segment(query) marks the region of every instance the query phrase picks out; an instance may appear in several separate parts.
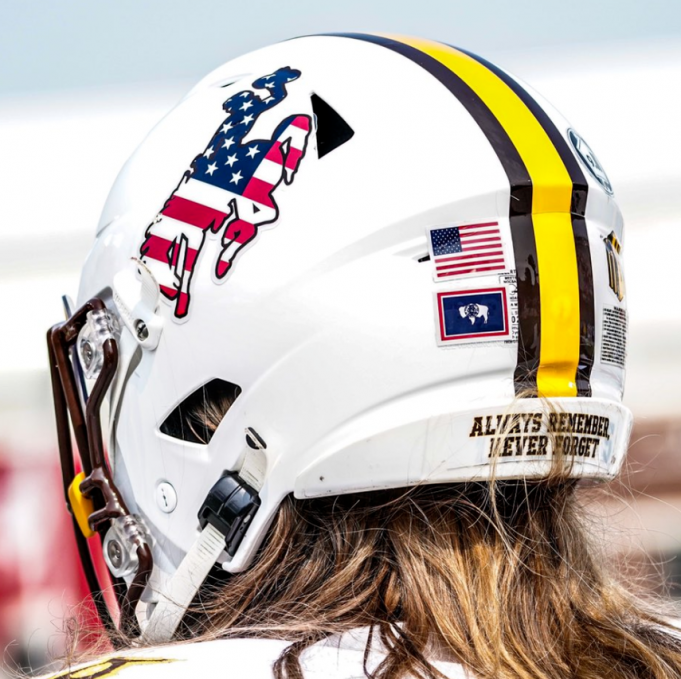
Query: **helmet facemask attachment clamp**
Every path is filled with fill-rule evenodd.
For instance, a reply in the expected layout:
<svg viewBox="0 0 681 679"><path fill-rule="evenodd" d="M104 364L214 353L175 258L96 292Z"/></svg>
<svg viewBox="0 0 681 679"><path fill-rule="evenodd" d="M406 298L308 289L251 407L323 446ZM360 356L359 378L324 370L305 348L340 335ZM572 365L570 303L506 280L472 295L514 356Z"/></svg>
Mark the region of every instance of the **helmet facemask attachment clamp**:
<svg viewBox="0 0 681 679"><path fill-rule="evenodd" d="M148 580L153 564L149 538L138 519L130 513L114 481L105 458L101 420L102 404L118 367L117 322L102 300L94 297L80 308L66 322L55 325L48 333L48 347L63 484L67 505L74 517L76 541L88 584L98 614L106 630L114 630L114 620L102 594L87 538L98 534L104 542L104 555L113 576L113 587L120 610L120 629L134 635L138 630L134 612ZM71 440L72 427L83 472L77 475ZM86 376L95 382L88 396L79 384L83 367ZM132 577L128 588L122 578L126 575Z"/></svg>

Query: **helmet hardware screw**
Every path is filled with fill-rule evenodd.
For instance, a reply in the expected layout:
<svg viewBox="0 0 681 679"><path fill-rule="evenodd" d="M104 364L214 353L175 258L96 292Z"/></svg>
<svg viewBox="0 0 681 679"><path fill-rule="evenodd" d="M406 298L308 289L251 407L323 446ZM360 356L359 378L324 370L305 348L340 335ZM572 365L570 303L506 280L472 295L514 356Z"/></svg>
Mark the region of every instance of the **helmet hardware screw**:
<svg viewBox="0 0 681 679"><path fill-rule="evenodd" d="M81 354L85 368L87 369L91 366L94 356L94 349L90 341L86 340L81 343Z"/></svg>
<svg viewBox="0 0 681 679"><path fill-rule="evenodd" d="M111 540L107 547L107 553L109 557L111 563L114 568L118 568L122 565L123 557L122 548L120 544L117 540Z"/></svg>
<svg viewBox="0 0 681 679"><path fill-rule="evenodd" d="M137 337L139 341L145 341L149 336L149 331L146 323L140 319L137 319L134 324Z"/></svg>

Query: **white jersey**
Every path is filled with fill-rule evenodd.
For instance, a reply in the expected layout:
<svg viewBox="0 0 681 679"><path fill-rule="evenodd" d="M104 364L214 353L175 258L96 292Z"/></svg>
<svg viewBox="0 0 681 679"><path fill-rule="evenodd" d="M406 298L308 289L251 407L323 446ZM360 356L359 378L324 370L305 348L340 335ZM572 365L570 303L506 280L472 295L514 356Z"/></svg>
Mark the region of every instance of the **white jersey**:
<svg viewBox="0 0 681 679"><path fill-rule="evenodd" d="M250 679L273 679L272 666L283 651L291 644L287 641L266 639L232 639L178 644L146 649L121 651L53 675L49 679L108 679L115 676L121 679L217 679L224 677L241 676ZM340 637L336 636L316 644L305 651L300 657L305 679L360 679L366 676L363 668L366 631L359 630ZM434 660L433 665L449 679L473 679L459 664ZM371 671L386 656L378 649L370 654L368 666Z"/></svg>

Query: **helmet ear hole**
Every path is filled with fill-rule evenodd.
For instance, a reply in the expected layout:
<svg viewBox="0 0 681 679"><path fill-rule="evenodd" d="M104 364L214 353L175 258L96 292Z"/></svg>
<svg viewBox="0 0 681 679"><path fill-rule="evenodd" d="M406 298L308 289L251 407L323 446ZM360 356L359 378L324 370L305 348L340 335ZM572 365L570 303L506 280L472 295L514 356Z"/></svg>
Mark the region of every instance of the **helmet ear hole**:
<svg viewBox="0 0 681 679"><path fill-rule="evenodd" d="M345 120L341 117L339 113L314 92L311 96L311 101L313 112L316 118L318 159L334 150L352 138L354 131Z"/></svg>
<svg viewBox="0 0 681 679"><path fill-rule="evenodd" d="M194 391L175 407L160 426L160 431L166 435L183 441L205 445L209 443L217 428L231 406L242 391L238 385L221 379L215 378Z"/></svg>

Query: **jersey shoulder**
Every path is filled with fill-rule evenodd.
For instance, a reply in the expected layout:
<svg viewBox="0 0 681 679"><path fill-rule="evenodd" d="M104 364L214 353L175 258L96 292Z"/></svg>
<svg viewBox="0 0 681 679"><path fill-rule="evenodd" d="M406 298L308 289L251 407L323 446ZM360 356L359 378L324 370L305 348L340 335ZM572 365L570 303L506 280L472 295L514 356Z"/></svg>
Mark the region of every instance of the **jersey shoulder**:
<svg viewBox="0 0 681 679"><path fill-rule="evenodd" d="M180 679L219 679L232 676L242 676L251 679L273 679L273 665L291 642L277 639L229 639L175 644L152 648L121 651L84 664L76 665L41 679ZM339 638L330 638L307 649L300 657L305 679L352 679L365 676L364 670L366 633L346 634ZM434 662L437 669L449 679L471 679L460 665L444 662ZM385 656L382 651L371 651L368 666L376 667Z"/></svg>
<svg viewBox="0 0 681 679"><path fill-rule="evenodd" d="M263 639L236 639L176 644L151 648L122 650L85 663L76 664L40 679L109 679L114 677L122 679L186 679L193 676L197 679L210 679L222 677L231 669L248 669L251 679L272 679L272 666L283 650L290 644L286 641Z"/></svg>

